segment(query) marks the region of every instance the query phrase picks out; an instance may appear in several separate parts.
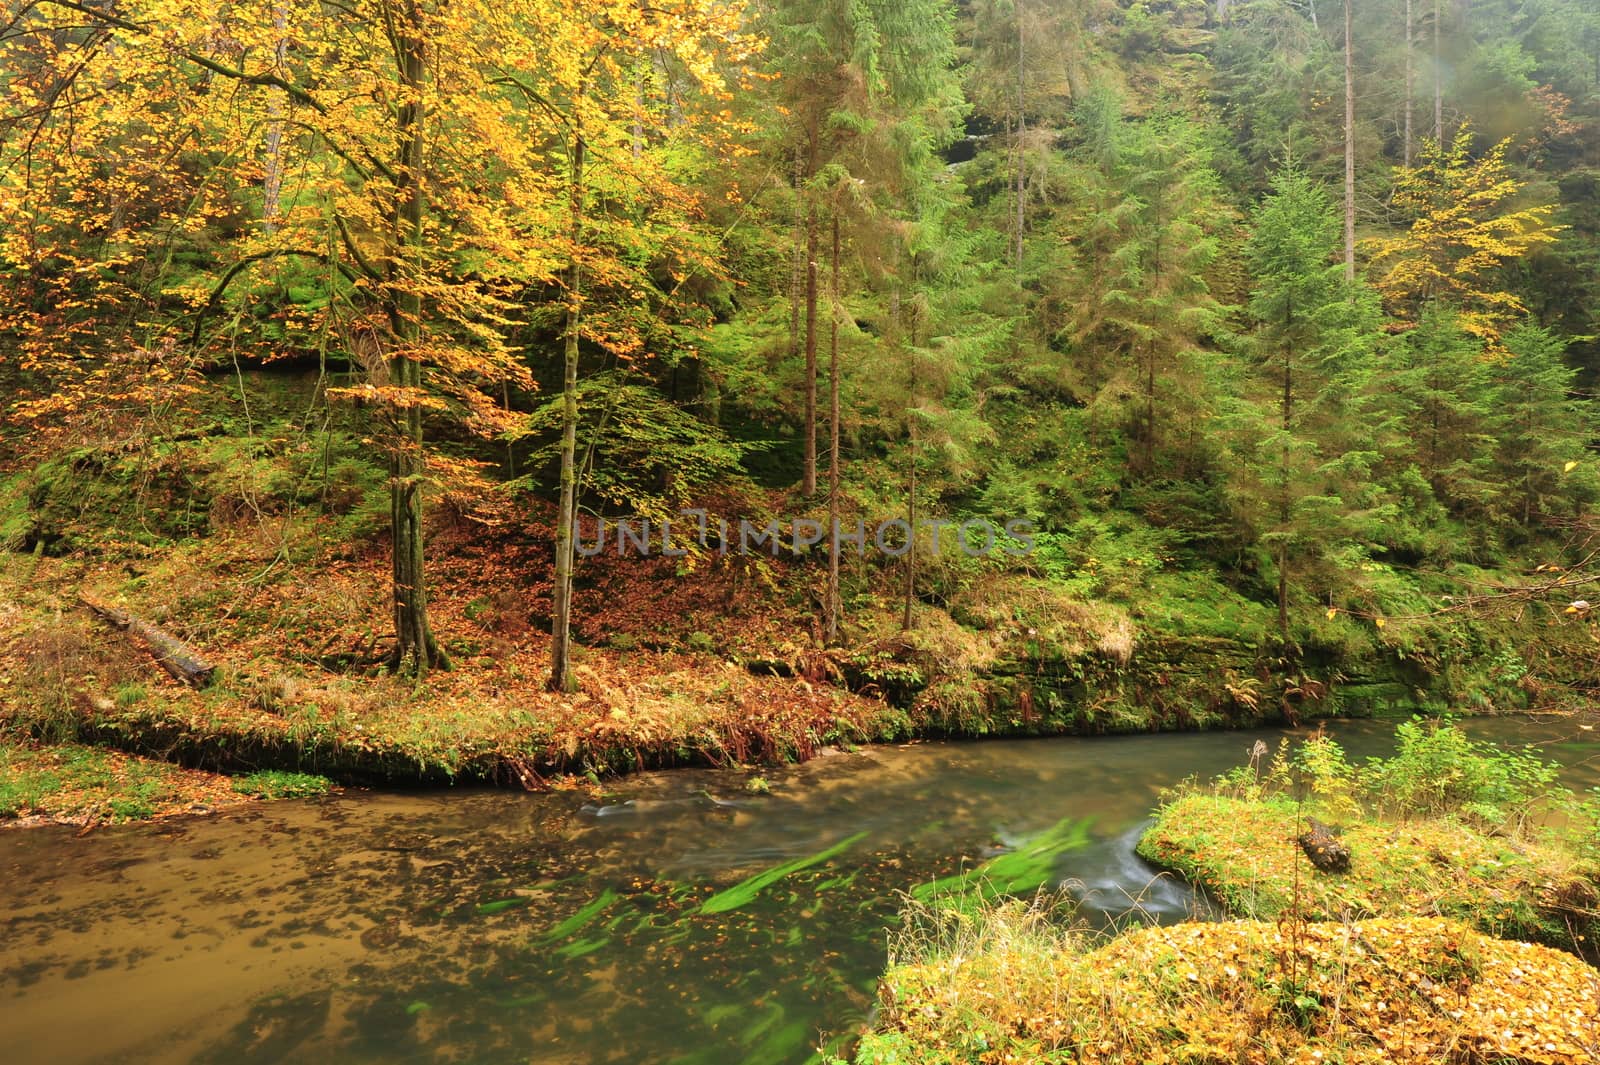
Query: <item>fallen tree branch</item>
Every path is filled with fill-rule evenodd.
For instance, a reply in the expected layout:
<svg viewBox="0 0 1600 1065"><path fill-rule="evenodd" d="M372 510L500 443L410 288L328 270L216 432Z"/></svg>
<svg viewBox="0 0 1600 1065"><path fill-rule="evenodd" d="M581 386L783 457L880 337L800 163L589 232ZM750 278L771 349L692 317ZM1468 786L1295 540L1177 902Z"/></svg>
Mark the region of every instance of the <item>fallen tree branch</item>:
<svg viewBox="0 0 1600 1065"><path fill-rule="evenodd" d="M202 656L193 647L156 626L122 610L96 601L80 593L79 599L90 611L115 626L131 633L144 641L157 663L176 679L197 688L204 688L214 676L217 667Z"/></svg>

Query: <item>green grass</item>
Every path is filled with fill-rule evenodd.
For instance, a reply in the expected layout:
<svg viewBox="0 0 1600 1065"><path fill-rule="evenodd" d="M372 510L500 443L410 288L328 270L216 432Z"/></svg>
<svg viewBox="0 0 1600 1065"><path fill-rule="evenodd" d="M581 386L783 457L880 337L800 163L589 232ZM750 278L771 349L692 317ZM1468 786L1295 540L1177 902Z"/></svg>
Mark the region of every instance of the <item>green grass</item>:
<svg viewBox="0 0 1600 1065"><path fill-rule="evenodd" d="M252 798L273 799L314 797L328 794L333 785L327 778L315 775L279 770L264 770L234 778L231 785L235 792Z"/></svg>
<svg viewBox="0 0 1600 1065"><path fill-rule="evenodd" d="M231 800L220 778L99 748L63 744L45 748L24 745L0 744L0 817L40 816L53 820L122 822L199 808L209 808Z"/></svg>
<svg viewBox="0 0 1600 1065"><path fill-rule="evenodd" d="M1574 952L1591 954L1600 932L1600 921L1583 913L1595 909L1597 867L1555 842L1493 836L1450 815L1391 822L1371 817L1345 824L1342 839L1354 855L1347 873L1320 873L1304 860L1294 840L1305 820L1292 801L1276 797L1253 800L1195 793L1166 805L1139 844L1139 853L1157 865L1175 870L1206 889L1236 915L1273 921L1295 911L1298 891L1298 913L1311 920L1438 914L1458 919L1490 935L1548 943Z"/></svg>
<svg viewBox="0 0 1600 1065"><path fill-rule="evenodd" d="M1600 861L1591 844L1600 825L1600 806L1560 786L1555 765L1529 752L1476 741L1449 723L1415 720L1399 725L1395 755L1352 766L1336 742L1318 734L1291 750L1286 740L1269 760L1259 746L1250 765L1234 770L1208 787L1185 785L1161 809L1137 847L1141 855L1205 888L1236 915L1261 919L1349 920L1383 916L1448 916L1490 935L1543 942L1591 958L1600 957ZM1311 816L1342 827L1342 840L1353 856L1346 872L1321 872L1304 859L1297 841Z"/></svg>

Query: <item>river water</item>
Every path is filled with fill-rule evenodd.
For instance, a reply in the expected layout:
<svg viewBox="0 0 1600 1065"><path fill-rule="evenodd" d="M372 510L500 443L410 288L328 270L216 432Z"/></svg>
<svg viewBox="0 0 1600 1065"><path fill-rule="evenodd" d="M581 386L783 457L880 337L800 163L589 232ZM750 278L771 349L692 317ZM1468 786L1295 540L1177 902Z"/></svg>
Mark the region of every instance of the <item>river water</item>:
<svg viewBox="0 0 1600 1065"><path fill-rule="evenodd" d="M1046 855L1051 881L1071 882L1088 920L1132 912L1143 919L1178 920L1201 907L1187 890L1141 863L1132 848L1161 790L1189 775L1208 777L1242 762L1258 738L1275 747L1280 731L872 747L766 772L770 793L751 794L742 772L689 769L612 781L604 794L491 792L351 793L319 802L285 802L159 825L106 829L81 838L68 828L0 833L0 1058L17 1065L116 1062L584 1063L801 1063L866 1023L901 893L1008 852L1068 821L1082 830L1081 843ZM1470 731L1506 743L1539 743L1582 788L1600 784L1600 734L1564 722L1482 719ZM1389 748L1390 726L1350 721L1329 728L1355 757Z"/></svg>

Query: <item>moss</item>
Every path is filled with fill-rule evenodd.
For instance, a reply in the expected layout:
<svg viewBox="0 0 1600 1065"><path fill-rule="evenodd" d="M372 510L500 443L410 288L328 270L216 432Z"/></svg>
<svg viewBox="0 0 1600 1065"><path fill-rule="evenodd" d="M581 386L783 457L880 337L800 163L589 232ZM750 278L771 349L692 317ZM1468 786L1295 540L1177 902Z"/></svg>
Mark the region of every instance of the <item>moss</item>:
<svg viewBox="0 0 1600 1065"><path fill-rule="evenodd" d="M1284 798L1245 799L1222 795L1190 794L1165 805L1137 847L1140 854L1157 865L1177 871L1212 894L1234 914L1273 921L1295 911L1312 920L1436 914L1458 919L1489 935L1534 940L1593 957L1600 938L1600 921L1592 917L1600 869L1554 840L1515 839L1490 834L1451 815L1391 821L1363 817L1343 826L1343 841L1354 854L1350 870L1342 875L1315 871L1301 857L1294 840L1307 814Z"/></svg>
<svg viewBox="0 0 1600 1065"><path fill-rule="evenodd" d="M251 797L268 799L313 797L327 794L332 788L332 782L321 776L277 770L264 770L235 778L230 785L235 792Z"/></svg>

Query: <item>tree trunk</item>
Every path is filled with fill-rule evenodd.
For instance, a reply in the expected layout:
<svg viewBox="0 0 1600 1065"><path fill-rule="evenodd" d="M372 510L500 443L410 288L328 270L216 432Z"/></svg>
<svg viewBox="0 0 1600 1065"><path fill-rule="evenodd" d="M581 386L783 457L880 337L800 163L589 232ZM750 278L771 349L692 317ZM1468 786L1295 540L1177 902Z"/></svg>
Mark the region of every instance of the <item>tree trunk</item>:
<svg viewBox="0 0 1600 1065"><path fill-rule="evenodd" d="M1415 72L1414 67L1414 33L1413 0L1405 0L1404 9L1405 30L1404 61L1403 153L1403 164L1405 168L1410 169L1413 153L1413 128Z"/></svg>
<svg viewBox="0 0 1600 1065"><path fill-rule="evenodd" d="M216 667L190 645L165 631L129 613L80 594L79 600L94 613L118 628L126 630L145 641L156 663L176 679L195 688L202 688L209 684L215 675Z"/></svg>
<svg viewBox="0 0 1600 1065"><path fill-rule="evenodd" d="M421 337L422 299L417 278L406 275L422 249L425 194L422 185L425 117L421 97L425 76L422 12L413 0L399 11L403 18L394 38L405 102L397 110L398 150L394 245L388 264L390 327L398 343L389 363L392 387L414 390L422 388L422 366L414 354ZM449 668L449 661L433 635L427 613L422 522L422 490L425 471L421 407L406 401L395 413L395 432L390 461L393 609L397 641L388 663L391 669L423 675L431 668Z"/></svg>
<svg viewBox="0 0 1600 1065"><path fill-rule="evenodd" d="M832 250L830 297L830 386L829 521L829 568L827 598L827 642L831 645L837 641L841 620L839 519L840 505L840 374L838 325L840 284L840 241L838 216L835 212L832 222Z"/></svg>
<svg viewBox="0 0 1600 1065"><path fill-rule="evenodd" d="M1438 26L1443 17L1438 10L1438 0L1434 0L1434 143L1441 147L1445 146L1445 73L1440 65L1440 53L1438 53Z"/></svg>
<svg viewBox="0 0 1600 1065"><path fill-rule="evenodd" d="M908 541L906 555L902 629L909 632L914 626L913 608L915 580L917 503L917 440L915 407L917 402L918 375L915 351L911 349L908 353L907 423L908 441L908 475L907 488L908 510ZM913 309L909 334L910 348L915 349L917 312Z"/></svg>
<svg viewBox="0 0 1600 1065"><path fill-rule="evenodd" d="M792 247L789 292L790 315L789 320L789 357L796 360L801 354L801 337L802 305L804 293L805 227L804 203L802 198L803 178L803 167L801 147L797 144L794 149L792 168L792 187L795 199L791 236Z"/></svg>
<svg viewBox="0 0 1600 1065"><path fill-rule="evenodd" d="M1143 460L1143 475L1147 477L1153 473L1156 430L1155 400L1156 396L1156 352L1153 344L1147 341L1144 346L1146 350L1144 433L1142 444Z"/></svg>
<svg viewBox="0 0 1600 1065"><path fill-rule="evenodd" d="M1026 127L1025 116L1025 38L1023 6L1021 0L1017 0L1016 10L1018 43L1017 78L1017 149L1015 179L1015 213L1014 266L1017 283L1020 289L1023 281L1022 272L1024 244L1025 204Z"/></svg>
<svg viewBox="0 0 1600 1065"><path fill-rule="evenodd" d="M807 499L815 495L817 484L817 308L818 298L817 271L817 228L814 208L807 219L806 247L805 371L804 447L802 493Z"/></svg>
<svg viewBox="0 0 1600 1065"><path fill-rule="evenodd" d="M576 435L579 412L578 399L579 340L582 306L582 269L576 251L582 236L584 166L586 149L581 112L575 120L569 211L569 236L575 253L569 269L564 345L560 494L556 532L555 583L552 608L551 673L547 688L557 692L570 692L577 689L570 662L570 638L577 500ZM581 108L582 92L580 87L579 104Z"/></svg>
<svg viewBox="0 0 1600 1065"><path fill-rule="evenodd" d="M1353 78L1352 0L1344 0L1344 77L1345 81L1344 144L1344 256L1346 281L1354 283L1355 278L1355 153L1354 136L1355 102Z"/></svg>
<svg viewBox="0 0 1600 1065"><path fill-rule="evenodd" d="M284 129L284 113L287 97L281 90L273 89L268 92L268 120L264 143L263 206L262 213L263 229L269 235L276 231L280 208L282 177L282 144ZM278 3L273 8L273 24L277 35L274 50L276 64L280 70L285 62L287 43L287 18L285 5Z"/></svg>
<svg viewBox="0 0 1600 1065"><path fill-rule="evenodd" d="M1287 600L1288 590L1288 536L1291 513L1290 460L1293 395L1293 345L1286 342L1283 354L1283 390L1281 402L1281 431L1284 437L1280 457L1279 529L1277 598L1280 634L1286 646L1289 638L1289 624ZM1293 310L1291 301L1285 322L1292 328Z"/></svg>

